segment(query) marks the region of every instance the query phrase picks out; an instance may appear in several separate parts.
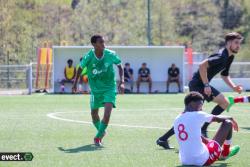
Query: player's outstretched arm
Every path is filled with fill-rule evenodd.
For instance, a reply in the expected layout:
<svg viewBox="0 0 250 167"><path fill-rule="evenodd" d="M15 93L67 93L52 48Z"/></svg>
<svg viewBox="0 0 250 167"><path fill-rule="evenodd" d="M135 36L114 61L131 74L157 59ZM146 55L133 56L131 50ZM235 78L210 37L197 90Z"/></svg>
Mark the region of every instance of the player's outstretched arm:
<svg viewBox="0 0 250 167"><path fill-rule="evenodd" d="M225 76L221 75L221 77L226 84L234 91L240 94L243 90L243 89L242 85L237 85L232 81L230 76Z"/></svg>
<svg viewBox="0 0 250 167"><path fill-rule="evenodd" d="M208 79L207 74L207 70L209 66L208 61L208 59L207 59L203 61L202 61L200 65L199 66L199 73L202 81L205 87L204 88L204 93L209 96L211 95L211 88L210 88Z"/></svg>
<svg viewBox="0 0 250 167"><path fill-rule="evenodd" d="M80 66L77 71L76 77L73 84L72 91L75 92L77 91L77 86L78 80L82 72L82 68Z"/></svg>
<svg viewBox="0 0 250 167"><path fill-rule="evenodd" d="M124 84L124 72L123 68L121 64L120 64L118 65L117 66L119 70L120 81L118 87L119 93L122 93L123 95L125 87Z"/></svg>
<svg viewBox="0 0 250 167"><path fill-rule="evenodd" d="M236 131L238 131L238 125L236 121L231 117L230 116L226 116L218 115L219 116L214 116L211 122L216 122L220 123L226 121L226 120L230 120L232 123L233 129Z"/></svg>

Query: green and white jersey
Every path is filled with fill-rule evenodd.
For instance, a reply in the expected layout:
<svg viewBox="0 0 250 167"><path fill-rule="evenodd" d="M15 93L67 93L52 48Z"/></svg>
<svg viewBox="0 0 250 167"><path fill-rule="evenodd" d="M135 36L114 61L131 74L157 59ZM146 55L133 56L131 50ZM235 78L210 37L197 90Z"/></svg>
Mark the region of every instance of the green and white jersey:
<svg viewBox="0 0 250 167"><path fill-rule="evenodd" d="M101 59L97 58L95 54L94 49L91 49L88 53L84 55L82 60L80 63L81 68L83 69L87 66L87 73L89 81L89 83L92 93L102 93L109 90L116 90L115 72L114 71L113 64L117 64L115 65L121 64L121 61L118 55L113 51L108 49L104 49L102 58Z"/></svg>

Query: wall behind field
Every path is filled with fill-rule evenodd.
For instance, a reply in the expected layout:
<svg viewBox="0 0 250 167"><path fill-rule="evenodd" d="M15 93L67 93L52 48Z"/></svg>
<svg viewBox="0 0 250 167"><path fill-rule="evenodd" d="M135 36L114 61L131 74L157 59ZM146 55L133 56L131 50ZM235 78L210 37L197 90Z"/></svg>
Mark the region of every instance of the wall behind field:
<svg viewBox="0 0 250 167"><path fill-rule="evenodd" d="M134 79L137 80L138 74L138 70L143 62L146 62L148 67L151 71L151 75L153 82L152 92L166 92L167 69L174 63L180 68L181 74L180 72L181 81L184 81L183 69L184 65L183 63L184 57L183 59L184 53L184 47L180 46L110 46L106 48L108 48L117 52L117 54L122 58L123 66L127 62L129 62L134 71ZM52 83L53 87L53 92L57 93L60 92L59 82L64 76L63 71L67 61L70 57L74 62L75 67L79 62L80 57L84 55L88 50L92 48L91 46L65 46L67 47L54 46L53 49L53 68L54 66ZM148 91L146 83L141 84L141 91L146 92ZM174 91L174 92L178 90L176 84L172 84L170 87L170 91ZM116 70L117 79L119 79L118 70ZM70 91L69 85L66 91ZM133 90L136 91L136 89Z"/></svg>

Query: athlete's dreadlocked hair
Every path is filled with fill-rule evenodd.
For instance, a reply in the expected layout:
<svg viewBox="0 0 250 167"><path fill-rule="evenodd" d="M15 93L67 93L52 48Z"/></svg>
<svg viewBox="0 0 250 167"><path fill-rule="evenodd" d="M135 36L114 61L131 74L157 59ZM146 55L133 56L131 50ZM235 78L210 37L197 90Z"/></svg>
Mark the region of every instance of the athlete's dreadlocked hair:
<svg viewBox="0 0 250 167"><path fill-rule="evenodd" d="M202 100L203 102L204 98L199 92L191 91L193 92L191 92L187 95L186 96L184 100L185 105L187 106L190 102L195 101L193 102L198 101Z"/></svg>

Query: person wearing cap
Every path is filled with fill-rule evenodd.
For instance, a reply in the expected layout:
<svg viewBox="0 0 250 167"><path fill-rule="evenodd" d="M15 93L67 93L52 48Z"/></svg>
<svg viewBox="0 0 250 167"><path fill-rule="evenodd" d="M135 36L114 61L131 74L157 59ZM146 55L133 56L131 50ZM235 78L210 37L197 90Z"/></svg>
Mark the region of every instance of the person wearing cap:
<svg viewBox="0 0 250 167"><path fill-rule="evenodd" d="M204 99L208 102L212 101L217 104L212 110L211 114L215 115L219 115L226 109L230 106L230 103L227 97L226 97L219 91L214 87L210 85L210 81L220 72L221 77L226 84L226 85L230 87L234 92L241 93L243 89L243 87L234 83L231 79L229 75L230 68L236 54L239 52L241 43L243 39L242 35L236 32L231 32L225 35L225 47L223 48L217 53L211 55L206 59L200 63L198 70L194 74L192 79L189 83L189 91L196 91L200 93L204 96ZM173 127L155 142L160 146L161 146L167 149L171 148L168 142L168 138L174 134L174 129ZM201 129L204 137L207 137L207 129L210 123L205 123Z"/></svg>

